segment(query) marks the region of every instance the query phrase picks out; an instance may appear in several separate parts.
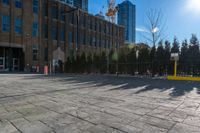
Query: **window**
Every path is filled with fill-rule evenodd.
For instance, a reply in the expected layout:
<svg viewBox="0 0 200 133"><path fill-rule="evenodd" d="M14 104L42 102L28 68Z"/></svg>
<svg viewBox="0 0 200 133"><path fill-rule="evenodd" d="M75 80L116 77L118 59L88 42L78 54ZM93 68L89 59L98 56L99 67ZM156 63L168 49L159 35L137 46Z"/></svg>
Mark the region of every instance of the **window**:
<svg viewBox="0 0 200 133"><path fill-rule="evenodd" d="M69 22L70 20L70 24L74 24L74 13L70 13L69 15L70 17Z"/></svg>
<svg viewBox="0 0 200 133"><path fill-rule="evenodd" d="M10 16L2 16L2 31L5 32L10 32Z"/></svg>
<svg viewBox="0 0 200 133"><path fill-rule="evenodd" d="M87 16L83 15L84 19L83 22L83 26L86 27L86 17Z"/></svg>
<svg viewBox="0 0 200 133"><path fill-rule="evenodd" d="M99 23L99 32L101 32L101 23Z"/></svg>
<svg viewBox="0 0 200 133"><path fill-rule="evenodd" d="M95 36L93 39L93 43L96 48L96 44L97 40Z"/></svg>
<svg viewBox="0 0 200 133"><path fill-rule="evenodd" d="M52 38L53 40L57 40L57 28L58 27L54 26L52 28Z"/></svg>
<svg viewBox="0 0 200 133"><path fill-rule="evenodd" d="M86 45L86 32L84 32L83 37L83 44Z"/></svg>
<svg viewBox="0 0 200 133"><path fill-rule="evenodd" d="M104 32L106 35L106 24L104 24Z"/></svg>
<svg viewBox="0 0 200 133"><path fill-rule="evenodd" d="M90 20L91 20L89 16L87 18L87 27L89 30L90 26Z"/></svg>
<svg viewBox="0 0 200 133"><path fill-rule="evenodd" d="M22 20L18 18L15 18L15 33L20 34L22 33Z"/></svg>
<svg viewBox="0 0 200 133"><path fill-rule="evenodd" d="M48 16L48 4L49 3L45 2L43 4L43 10L44 8L43 12L44 16Z"/></svg>
<svg viewBox="0 0 200 133"><path fill-rule="evenodd" d="M7 0L2 0L4 6L5 5L9 5L9 2L11 1Z"/></svg>
<svg viewBox="0 0 200 133"><path fill-rule="evenodd" d="M58 14L58 10L57 7L52 7L51 11L52 17L52 18L57 19Z"/></svg>
<svg viewBox="0 0 200 133"><path fill-rule="evenodd" d="M102 39L101 41L102 38L100 36L99 43L99 47L101 47Z"/></svg>
<svg viewBox="0 0 200 133"><path fill-rule="evenodd" d="M64 7L61 7L60 14L60 19L61 21L65 21L65 16L67 16L63 13L65 13Z"/></svg>
<svg viewBox="0 0 200 133"><path fill-rule="evenodd" d="M95 24L95 31L99 30L98 29L98 23L96 19Z"/></svg>
<svg viewBox="0 0 200 133"><path fill-rule="evenodd" d="M44 26L44 38L48 38L48 25L46 23Z"/></svg>
<svg viewBox="0 0 200 133"><path fill-rule="evenodd" d="M68 35L68 42L69 48L72 48L72 44L73 44L72 40L73 40L72 32L69 32Z"/></svg>
<svg viewBox="0 0 200 133"><path fill-rule="evenodd" d="M22 1L20 0L15 0L15 7L18 8L22 8Z"/></svg>
<svg viewBox="0 0 200 133"><path fill-rule="evenodd" d="M33 0L33 13L38 14L39 7L38 9L39 6L38 5L38 0Z"/></svg>
<svg viewBox="0 0 200 133"><path fill-rule="evenodd" d="M36 22L33 23L32 35L33 37L37 37L38 35L38 23Z"/></svg>
<svg viewBox="0 0 200 133"><path fill-rule="evenodd" d="M107 24L106 27L106 33L109 34L109 24Z"/></svg>
<svg viewBox="0 0 200 133"><path fill-rule="evenodd" d="M92 46L93 37L91 35L90 38L90 46Z"/></svg>
<svg viewBox="0 0 200 133"><path fill-rule="evenodd" d="M47 61L48 61L48 47L45 47L44 50L44 60Z"/></svg>
<svg viewBox="0 0 200 133"><path fill-rule="evenodd" d="M32 47L32 51L33 61L37 61L38 59L38 45L33 45Z"/></svg>
<svg viewBox="0 0 200 133"><path fill-rule="evenodd" d="M63 28L61 28L61 41L65 41L65 29Z"/></svg>
<svg viewBox="0 0 200 133"><path fill-rule="evenodd" d="M90 19L90 29L93 29L93 27L92 16Z"/></svg>

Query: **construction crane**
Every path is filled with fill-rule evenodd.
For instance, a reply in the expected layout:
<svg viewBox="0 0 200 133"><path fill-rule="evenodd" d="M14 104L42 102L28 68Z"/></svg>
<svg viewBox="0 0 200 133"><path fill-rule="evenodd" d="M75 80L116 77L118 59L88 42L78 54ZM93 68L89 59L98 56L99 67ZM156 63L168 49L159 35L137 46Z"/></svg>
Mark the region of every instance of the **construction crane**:
<svg viewBox="0 0 200 133"><path fill-rule="evenodd" d="M99 13L102 17L103 15L103 13L104 7L103 5Z"/></svg>
<svg viewBox="0 0 200 133"><path fill-rule="evenodd" d="M107 0L108 6L108 10L106 14L107 18L108 16L110 21L111 20L112 23L115 23L116 21L116 14L118 10L118 7L115 6L115 0Z"/></svg>

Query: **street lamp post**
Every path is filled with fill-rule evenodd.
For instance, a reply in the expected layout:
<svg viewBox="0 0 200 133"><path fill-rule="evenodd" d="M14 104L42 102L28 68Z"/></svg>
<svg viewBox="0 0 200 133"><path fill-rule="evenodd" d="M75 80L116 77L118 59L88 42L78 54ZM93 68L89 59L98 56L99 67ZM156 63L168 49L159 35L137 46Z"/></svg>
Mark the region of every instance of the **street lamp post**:
<svg viewBox="0 0 200 133"><path fill-rule="evenodd" d="M28 72L30 72L30 68L29 55L26 55L27 54L30 52L28 46L29 48L29 41L31 41L31 37L30 34L26 34L26 41L25 52L25 59L26 57L25 62L26 63L25 70Z"/></svg>
<svg viewBox="0 0 200 133"><path fill-rule="evenodd" d="M63 16L67 15L71 13L75 13L73 12L77 11L77 16L76 14L77 18L76 21L77 19L77 24L76 37L77 35L76 39L77 43L76 41L76 46L75 51L77 52L78 51L79 39L79 8L72 8L71 10L62 12L61 15ZM54 4L60 3L60 1L56 0L50 0L50 2L52 2ZM51 60L50 62L50 67L51 65ZM64 4L63 2L62 4Z"/></svg>
<svg viewBox="0 0 200 133"><path fill-rule="evenodd" d="M107 54L107 72L109 75L109 47L106 52Z"/></svg>
<svg viewBox="0 0 200 133"><path fill-rule="evenodd" d="M119 73L118 71L119 65L118 63L119 63L118 59L119 61L119 54L118 56L119 51L118 53L118 47L117 49L117 54L116 67L116 74L118 77Z"/></svg>
<svg viewBox="0 0 200 133"><path fill-rule="evenodd" d="M138 75L139 73L139 60L138 62L139 54L139 50L137 50L136 53L136 63L137 67L136 65L137 73Z"/></svg>
<svg viewBox="0 0 200 133"><path fill-rule="evenodd" d="M76 25L77 23L76 29L77 27L76 32L76 47L75 50L77 55L79 44L79 8L74 8L74 9L67 11L61 14L63 15L67 15L71 13L75 13L73 12L77 11L76 18Z"/></svg>

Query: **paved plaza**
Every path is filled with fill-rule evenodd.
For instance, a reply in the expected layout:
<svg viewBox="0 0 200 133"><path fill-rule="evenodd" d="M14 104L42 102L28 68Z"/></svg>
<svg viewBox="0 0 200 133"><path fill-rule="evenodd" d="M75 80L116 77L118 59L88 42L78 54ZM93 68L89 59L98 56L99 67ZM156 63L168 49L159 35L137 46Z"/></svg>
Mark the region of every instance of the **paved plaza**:
<svg viewBox="0 0 200 133"><path fill-rule="evenodd" d="M65 75L49 76L25 74L0 74L0 133L200 133L200 83L196 82L176 81L168 81L164 79L155 79L126 77L107 76L93 75L86 75L82 76L78 75Z"/></svg>

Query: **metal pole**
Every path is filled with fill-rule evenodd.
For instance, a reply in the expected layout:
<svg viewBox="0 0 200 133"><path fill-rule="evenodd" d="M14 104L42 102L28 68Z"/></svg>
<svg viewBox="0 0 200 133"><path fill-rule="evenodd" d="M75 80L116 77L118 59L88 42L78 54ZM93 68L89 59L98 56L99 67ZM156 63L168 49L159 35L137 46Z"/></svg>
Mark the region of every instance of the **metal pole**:
<svg viewBox="0 0 200 133"><path fill-rule="evenodd" d="M177 75L177 61L175 61L174 66L174 77L178 76Z"/></svg>
<svg viewBox="0 0 200 133"><path fill-rule="evenodd" d="M77 56L78 49L79 41L79 9L77 9L77 40L76 53L76 58Z"/></svg>
<svg viewBox="0 0 200 133"><path fill-rule="evenodd" d="M106 54L107 52L107 73L109 73L109 50L107 50Z"/></svg>
<svg viewBox="0 0 200 133"><path fill-rule="evenodd" d="M49 72L50 70L50 76L52 73L52 64L50 60L50 68Z"/></svg>
<svg viewBox="0 0 200 133"><path fill-rule="evenodd" d="M6 49L4 47L4 53L3 57L4 55L3 60L3 70L5 70L5 66L6 54Z"/></svg>
<svg viewBox="0 0 200 133"><path fill-rule="evenodd" d="M118 47L116 50L117 55L116 66L116 73L118 77Z"/></svg>

